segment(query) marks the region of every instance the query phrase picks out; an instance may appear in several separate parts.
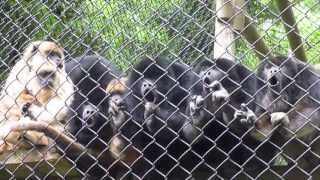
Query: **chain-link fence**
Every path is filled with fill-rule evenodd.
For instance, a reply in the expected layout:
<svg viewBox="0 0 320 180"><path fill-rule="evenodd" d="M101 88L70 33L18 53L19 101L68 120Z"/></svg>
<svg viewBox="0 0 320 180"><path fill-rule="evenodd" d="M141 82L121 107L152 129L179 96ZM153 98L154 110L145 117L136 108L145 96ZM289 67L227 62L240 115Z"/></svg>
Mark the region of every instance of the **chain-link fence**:
<svg viewBox="0 0 320 180"><path fill-rule="evenodd" d="M320 2L312 0L267 0L257 1L235 0L194 0L190 1L172 0L133 1L75 0L70 1L2 0L0 4L0 58L1 62L0 141L1 178L8 179L203 179L320 179L319 105L320 97L320 81L318 70L320 42L319 19Z"/></svg>

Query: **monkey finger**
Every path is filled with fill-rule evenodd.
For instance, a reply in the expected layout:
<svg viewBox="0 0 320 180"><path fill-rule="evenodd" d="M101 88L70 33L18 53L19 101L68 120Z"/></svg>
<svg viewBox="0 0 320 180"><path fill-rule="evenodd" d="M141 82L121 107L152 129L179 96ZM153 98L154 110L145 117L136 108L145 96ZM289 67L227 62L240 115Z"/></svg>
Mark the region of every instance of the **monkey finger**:
<svg viewBox="0 0 320 180"><path fill-rule="evenodd" d="M246 112L248 112L248 108L246 104L244 103L242 103L240 107L241 109L241 111Z"/></svg>
<svg viewBox="0 0 320 180"><path fill-rule="evenodd" d="M240 119L240 123L243 124L247 125L248 124L248 120L243 118L244 119Z"/></svg>
<svg viewBox="0 0 320 180"><path fill-rule="evenodd" d="M245 112L240 110L236 110L234 114L235 117L240 117L241 116L245 117Z"/></svg>

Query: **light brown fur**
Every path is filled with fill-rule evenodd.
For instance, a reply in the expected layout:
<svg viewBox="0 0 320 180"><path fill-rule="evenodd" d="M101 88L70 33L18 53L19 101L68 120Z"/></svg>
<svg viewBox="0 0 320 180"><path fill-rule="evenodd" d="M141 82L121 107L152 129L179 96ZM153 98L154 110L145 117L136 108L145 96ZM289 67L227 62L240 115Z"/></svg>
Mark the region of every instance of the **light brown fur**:
<svg viewBox="0 0 320 180"><path fill-rule="evenodd" d="M125 83L127 79L128 78L121 78L119 79L114 79L108 84L106 88L106 92L111 93L109 94L114 93L121 93L125 92L127 88L125 84Z"/></svg>
<svg viewBox="0 0 320 180"><path fill-rule="evenodd" d="M115 159L121 159L122 162L126 163L126 165L131 166L141 155L141 153L136 150L131 146L126 144L120 136L115 136L117 137L113 137L109 145L111 154ZM106 88L106 92L110 94L123 94L127 91L127 87L126 84L127 78L124 77L119 79L114 79L108 84Z"/></svg>
<svg viewBox="0 0 320 180"><path fill-rule="evenodd" d="M64 57L63 50L60 46L53 42L45 41L35 41L27 46L20 61L18 61L12 69L6 81L6 83L1 93L0 107L2 107L0 111L0 116L3 117L0 126L2 145L0 148L0 152L12 149L13 145L19 140L22 134L17 132L6 132L12 122L33 120L46 122L53 125L58 125L65 118L67 111L66 105L70 104L72 100L72 95L74 90L72 82L67 76L63 68L62 69L58 68L58 64L54 60L50 59L49 54L55 52L61 60L62 68L64 63ZM42 133L31 131L27 131L23 136L28 139L33 143L37 145L48 145L48 138ZM52 88L43 88L37 79L40 72L47 72L45 71L54 72L53 84ZM23 117L21 110L24 104L31 103L29 110L30 117Z"/></svg>

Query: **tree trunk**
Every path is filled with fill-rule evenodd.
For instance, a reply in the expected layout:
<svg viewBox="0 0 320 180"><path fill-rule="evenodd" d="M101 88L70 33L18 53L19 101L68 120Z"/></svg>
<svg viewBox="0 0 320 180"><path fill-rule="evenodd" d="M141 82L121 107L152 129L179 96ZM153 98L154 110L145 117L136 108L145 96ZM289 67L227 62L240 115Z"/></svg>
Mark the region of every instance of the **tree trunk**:
<svg viewBox="0 0 320 180"><path fill-rule="evenodd" d="M251 20L246 16L245 19L245 28L242 30L240 32L246 40L250 45L259 58L259 59L263 60L266 57L271 56L271 51L270 51L260 35L259 34L256 28Z"/></svg>
<svg viewBox="0 0 320 180"><path fill-rule="evenodd" d="M215 22L215 40L213 56L215 58L226 58L232 60L234 60L235 44L234 40L235 40L234 34L231 27L231 18L234 14L232 6L231 0L217 0L216 3L216 12L217 16Z"/></svg>
<svg viewBox="0 0 320 180"><path fill-rule="evenodd" d="M253 23L248 16L246 9L246 0L217 0L216 3L217 18L215 25L215 33L216 41L214 47L214 58L222 57L234 60L235 49L235 45L236 33L233 33L236 31L243 36L250 45L259 58L259 59L263 59L268 56L270 56L270 51L259 34L256 28Z"/></svg>
<svg viewBox="0 0 320 180"><path fill-rule="evenodd" d="M303 61L306 61L307 59L305 51L303 47L303 43L300 35L299 32L295 19L292 9L292 3L287 0L276 0L277 5L279 9L281 18L283 22L285 29L287 33L287 37L289 41L290 46L296 58L297 58Z"/></svg>

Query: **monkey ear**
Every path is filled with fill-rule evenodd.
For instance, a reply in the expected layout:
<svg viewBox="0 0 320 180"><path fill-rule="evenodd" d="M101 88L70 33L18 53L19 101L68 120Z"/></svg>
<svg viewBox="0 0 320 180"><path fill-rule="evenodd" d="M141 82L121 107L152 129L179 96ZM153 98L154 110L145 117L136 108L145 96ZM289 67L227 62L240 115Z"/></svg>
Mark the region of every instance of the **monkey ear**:
<svg viewBox="0 0 320 180"><path fill-rule="evenodd" d="M37 45L33 45L31 51L32 54L35 54L38 50L39 46Z"/></svg>
<svg viewBox="0 0 320 180"><path fill-rule="evenodd" d="M43 41L54 41L54 40L50 35L46 35L43 39Z"/></svg>
<svg viewBox="0 0 320 180"><path fill-rule="evenodd" d="M32 67L30 63L29 63L32 57L33 56L37 53L39 49L39 45L38 42L34 42L30 44L25 50L23 54L23 60L24 58L26 62L26 66L27 66L29 71L31 71Z"/></svg>

